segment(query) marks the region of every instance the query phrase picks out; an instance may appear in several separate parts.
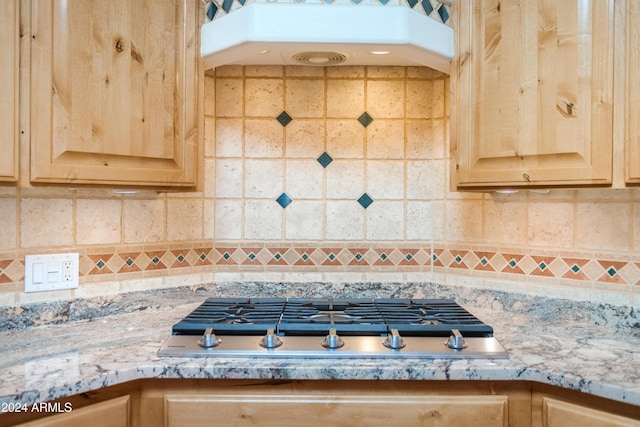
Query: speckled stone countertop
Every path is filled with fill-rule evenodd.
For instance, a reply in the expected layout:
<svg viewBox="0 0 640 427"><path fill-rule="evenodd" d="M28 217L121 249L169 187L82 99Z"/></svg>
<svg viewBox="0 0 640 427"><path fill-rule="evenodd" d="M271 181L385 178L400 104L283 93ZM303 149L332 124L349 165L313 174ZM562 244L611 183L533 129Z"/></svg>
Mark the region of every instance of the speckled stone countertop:
<svg viewBox="0 0 640 427"><path fill-rule="evenodd" d="M125 294L119 296L14 307L0 307L0 403L17 402L27 404L59 398L141 378L306 379L327 379L350 380L364 379L461 380L527 380L564 387L640 406L640 314L638 308L612 306L528 296L497 291L446 286L427 283L295 284L261 283L229 283ZM209 297L240 296L320 297L328 295L336 297L437 298L452 298L494 328L494 335L509 353L509 360L411 360L346 359L340 360L244 358L161 358L156 354L174 324Z"/></svg>

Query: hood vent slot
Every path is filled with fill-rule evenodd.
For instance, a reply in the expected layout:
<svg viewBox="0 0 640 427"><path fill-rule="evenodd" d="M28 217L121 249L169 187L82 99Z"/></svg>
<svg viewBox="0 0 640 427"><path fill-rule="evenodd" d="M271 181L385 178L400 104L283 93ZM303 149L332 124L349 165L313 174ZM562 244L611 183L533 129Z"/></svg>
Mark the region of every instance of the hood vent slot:
<svg viewBox="0 0 640 427"><path fill-rule="evenodd" d="M337 65L346 62L348 58L347 55L337 52L315 51L307 51L305 52L300 52L292 55L292 60L299 64L306 65L326 66Z"/></svg>

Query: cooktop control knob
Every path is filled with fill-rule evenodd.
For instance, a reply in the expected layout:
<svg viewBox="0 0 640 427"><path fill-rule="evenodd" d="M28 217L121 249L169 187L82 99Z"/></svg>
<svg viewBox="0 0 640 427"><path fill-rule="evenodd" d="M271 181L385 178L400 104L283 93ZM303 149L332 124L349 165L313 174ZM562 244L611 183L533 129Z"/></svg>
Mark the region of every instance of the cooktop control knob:
<svg viewBox="0 0 640 427"><path fill-rule="evenodd" d="M204 333L200 340L198 340L198 346L205 348L212 348L217 346L222 342L216 336L213 332L212 328L207 328Z"/></svg>
<svg viewBox="0 0 640 427"><path fill-rule="evenodd" d="M335 328L331 328L328 334L322 342L322 346L329 349L335 349L340 348L345 345L342 340L336 333Z"/></svg>
<svg viewBox="0 0 640 427"><path fill-rule="evenodd" d="M397 329L391 329L391 334L387 336L383 343L384 346L391 349L398 350L404 348L406 345L399 333Z"/></svg>
<svg viewBox="0 0 640 427"><path fill-rule="evenodd" d="M261 339L259 344L264 348L269 349L273 349L281 346L283 343L282 339L275 334L273 329L268 329L266 335Z"/></svg>
<svg viewBox="0 0 640 427"><path fill-rule="evenodd" d="M467 347L467 344L458 329L452 329L452 334L445 343L449 348L456 350L461 350Z"/></svg>

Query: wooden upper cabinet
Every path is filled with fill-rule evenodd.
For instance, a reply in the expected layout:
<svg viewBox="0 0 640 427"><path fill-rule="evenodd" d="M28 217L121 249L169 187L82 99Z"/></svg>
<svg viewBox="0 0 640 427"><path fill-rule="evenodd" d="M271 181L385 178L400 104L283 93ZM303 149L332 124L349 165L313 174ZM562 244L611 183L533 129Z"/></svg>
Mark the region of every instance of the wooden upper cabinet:
<svg viewBox="0 0 640 427"><path fill-rule="evenodd" d="M627 0L624 14L626 21L625 51L626 69L625 93L626 97L625 132L625 180L627 184L640 184L640 27L640 2L633 0Z"/></svg>
<svg viewBox="0 0 640 427"><path fill-rule="evenodd" d="M613 117L613 40L614 2L610 0L459 0L454 3L454 23L456 34L456 57L451 78L453 93L452 124L452 158L455 163L452 177L458 189L545 186L609 185L612 181Z"/></svg>
<svg viewBox="0 0 640 427"><path fill-rule="evenodd" d="M97 1L31 0L31 182L48 183L103 184L116 186L195 187L202 91L202 68L199 53L200 2L192 0L119 0Z"/></svg>
<svg viewBox="0 0 640 427"><path fill-rule="evenodd" d="M19 99L18 92L19 82L18 78L19 62L19 1L0 1L0 39L2 47L0 51L0 161L0 182L13 182L17 180L18 174L18 117Z"/></svg>

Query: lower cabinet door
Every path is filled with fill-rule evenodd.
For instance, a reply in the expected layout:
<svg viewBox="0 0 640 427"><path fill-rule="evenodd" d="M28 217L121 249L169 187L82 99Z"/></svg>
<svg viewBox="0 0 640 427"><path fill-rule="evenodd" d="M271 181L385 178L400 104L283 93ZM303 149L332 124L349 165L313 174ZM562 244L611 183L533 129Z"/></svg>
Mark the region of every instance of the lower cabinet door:
<svg viewBox="0 0 640 427"><path fill-rule="evenodd" d="M166 427L192 427L218 425L237 426L243 425L258 426L303 426L307 427L350 426L384 427L399 426L464 426L483 427L508 425L508 397L503 395L479 396L475 395L437 396L408 396L372 395L328 396L287 394L270 396L260 395L197 395L167 394L165 400Z"/></svg>
<svg viewBox="0 0 640 427"><path fill-rule="evenodd" d="M68 412L58 414L28 422L18 425L21 427L120 427L130 427L130 396L126 395L90 405L75 410L71 408Z"/></svg>
<svg viewBox="0 0 640 427"><path fill-rule="evenodd" d="M548 397L542 397L542 404L541 425L544 427L640 427L640 420L635 420L627 417L577 404L570 403Z"/></svg>

